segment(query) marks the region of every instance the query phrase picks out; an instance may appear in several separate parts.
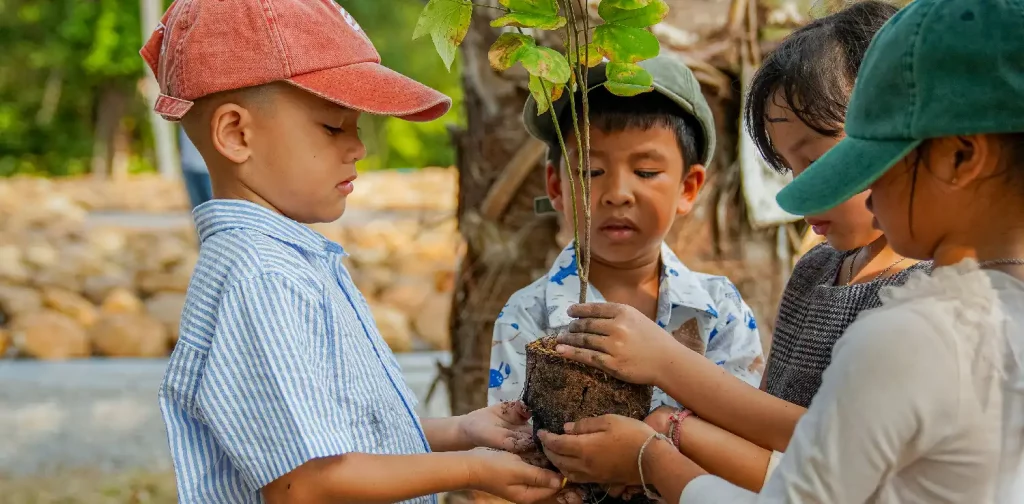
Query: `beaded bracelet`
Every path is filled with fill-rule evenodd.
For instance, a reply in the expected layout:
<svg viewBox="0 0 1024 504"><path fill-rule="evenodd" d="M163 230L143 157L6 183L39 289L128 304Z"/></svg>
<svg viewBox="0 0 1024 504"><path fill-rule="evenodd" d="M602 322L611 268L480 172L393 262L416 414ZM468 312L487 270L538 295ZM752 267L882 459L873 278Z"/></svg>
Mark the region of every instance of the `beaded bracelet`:
<svg viewBox="0 0 1024 504"><path fill-rule="evenodd" d="M684 408L684 409L671 415L669 418L669 431L668 436L673 444L677 449L681 449L681 423L688 417L693 416L693 412Z"/></svg>
<svg viewBox="0 0 1024 504"><path fill-rule="evenodd" d="M642 466L643 455L648 445L655 439L660 439L671 443L670 439L665 435L656 432L651 434L642 445L638 455L638 469L641 481L641 485L647 498L653 500L660 499L659 495L650 491L647 486L643 473Z"/></svg>

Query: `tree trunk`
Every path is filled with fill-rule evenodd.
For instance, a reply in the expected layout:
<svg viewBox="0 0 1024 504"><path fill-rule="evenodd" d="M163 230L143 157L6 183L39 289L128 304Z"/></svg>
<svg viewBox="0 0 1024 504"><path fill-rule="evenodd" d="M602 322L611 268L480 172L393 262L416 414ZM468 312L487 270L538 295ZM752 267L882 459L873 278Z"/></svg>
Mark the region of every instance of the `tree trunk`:
<svg viewBox="0 0 1024 504"><path fill-rule="evenodd" d="M556 243L557 221L550 217L537 217L533 211L533 199L544 194L543 156L523 155L520 151L538 153L520 119L527 95L525 73L510 71L499 74L490 67L486 52L500 33L489 25L496 10L477 8L468 34L460 50L463 60L464 99L467 116L467 129L453 133L459 171L460 192L458 209L459 227L467 246L456 282L451 323L452 345L452 365L446 373L453 414L462 414L486 405L491 344L494 320L509 297L541 275L557 250ZM502 211L482 212L491 190L500 179L499 191L511 190L514 195ZM522 177L502 177L503 171L516 171L515 159L535 166Z"/></svg>
<svg viewBox="0 0 1024 504"><path fill-rule="evenodd" d="M99 103L96 109L96 120L93 135L93 147L91 169L93 176L98 179L104 179L109 175L111 158L114 150L114 141L127 105L128 97L124 90L114 85L110 85L103 90Z"/></svg>

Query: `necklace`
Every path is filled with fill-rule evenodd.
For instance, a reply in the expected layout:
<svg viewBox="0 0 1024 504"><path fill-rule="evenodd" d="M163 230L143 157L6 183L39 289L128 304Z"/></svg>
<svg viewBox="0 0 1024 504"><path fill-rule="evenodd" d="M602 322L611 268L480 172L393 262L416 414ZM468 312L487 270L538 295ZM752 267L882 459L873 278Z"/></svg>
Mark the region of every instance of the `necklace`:
<svg viewBox="0 0 1024 504"><path fill-rule="evenodd" d="M983 261L979 262L979 267L984 268L994 266L1004 265L1008 265L1019 266L1024 265L1024 259L1018 258L1006 258L1004 259L999 259Z"/></svg>
<svg viewBox="0 0 1024 504"><path fill-rule="evenodd" d="M851 260L848 270L848 278L845 286L851 286L854 279L854 267L856 260L859 256L860 252L865 249L863 247L856 252ZM894 267L906 260L906 257L902 257L884 269L873 277L871 281L881 278ZM1020 264L1024 264L1024 260L1020 260Z"/></svg>

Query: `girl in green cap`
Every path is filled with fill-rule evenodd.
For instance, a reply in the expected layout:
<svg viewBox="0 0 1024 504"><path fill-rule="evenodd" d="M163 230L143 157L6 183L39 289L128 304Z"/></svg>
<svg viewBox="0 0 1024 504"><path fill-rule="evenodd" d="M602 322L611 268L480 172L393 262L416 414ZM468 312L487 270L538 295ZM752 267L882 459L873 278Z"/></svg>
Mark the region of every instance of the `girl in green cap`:
<svg viewBox="0 0 1024 504"><path fill-rule="evenodd" d="M547 456L573 480L651 484L666 500L682 502L881 502L1024 502L1022 463L1024 451L1024 107L1024 36L1024 5L1018 0L916 0L894 17L874 38L859 72L846 119L846 137L792 182L778 197L785 210L808 215L827 211L869 188L867 204L894 251L906 257L935 261L932 277L916 272L904 285L882 291L883 305L862 315L839 340L818 393L797 425L780 466L757 496L710 475L642 423L611 416L577 422L562 436L541 434ZM699 360L675 350L643 318L620 306L575 306L571 314L582 318L564 338L567 353L633 382L657 384L671 394L685 388L701 388L708 396L723 393L700 383L667 382L662 369L699 365ZM600 454L623 451L638 454L632 463ZM622 344L638 336L647 346Z"/></svg>

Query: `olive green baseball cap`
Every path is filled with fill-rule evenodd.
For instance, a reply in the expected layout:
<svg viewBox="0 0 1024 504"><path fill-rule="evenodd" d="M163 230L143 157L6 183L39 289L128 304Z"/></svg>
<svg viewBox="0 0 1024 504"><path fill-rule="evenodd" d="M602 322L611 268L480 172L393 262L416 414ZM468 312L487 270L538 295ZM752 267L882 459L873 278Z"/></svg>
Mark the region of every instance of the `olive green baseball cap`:
<svg viewBox="0 0 1024 504"><path fill-rule="evenodd" d="M822 213L865 190L908 154L928 139L951 136L1024 132L1024 0L915 0L889 20L872 40L857 77L847 112L845 127L847 136L777 194L777 201L784 210L799 215Z"/></svg>
<svg viewBox="0 0 1024 504"><path fill-rule="evenodd" d="M653 76L653 91L661 94L680 107L684 113L692 115L697 121L701 128L703 150L701 154L701 164L709 165L714 153L716 141L714 117L701 91L699 83L691 70L678 58L666 55L661 55L638 63ZM529 133L534 137L550 145L557 145L557 138L550 114L538 115L536 100L531 95L524 108L523 119ZM588 70L588 93L600 87L607 81L606 70L606 62ZM552 105L559 118L568 111L569 97L567 92Z"/></svg>

